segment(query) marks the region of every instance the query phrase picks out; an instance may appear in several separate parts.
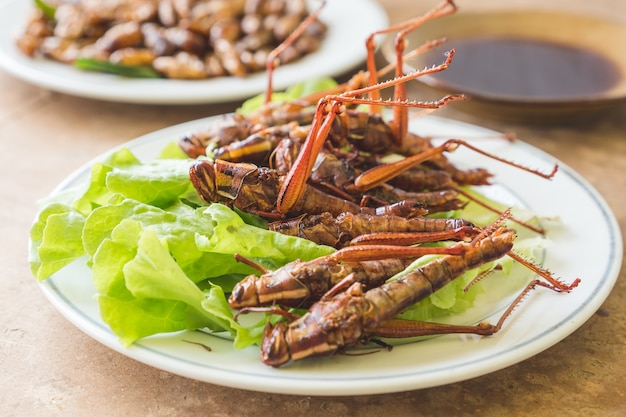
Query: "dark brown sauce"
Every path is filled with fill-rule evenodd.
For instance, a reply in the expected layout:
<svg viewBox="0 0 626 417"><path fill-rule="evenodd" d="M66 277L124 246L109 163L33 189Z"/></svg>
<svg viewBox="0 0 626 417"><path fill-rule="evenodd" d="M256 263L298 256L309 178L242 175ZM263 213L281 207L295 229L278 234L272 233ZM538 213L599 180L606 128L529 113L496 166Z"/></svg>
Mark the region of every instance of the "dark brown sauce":
<svg viewBox="0 0 626 417"><path fill-rule="evenodd" d="M609 90L618 83L620 74L616 66L606 58L594 52L560 44L517 38L478 37L462 40L450 41L445 45L445 49L434 50L424 55L423 62L429 65L439 63L443 60L442 52L454 48L456 52L452 63L447 70L433 75L435 79L440 81L455 89L478 95L503 96L531 99L567 99L597 96Z"/></svg>

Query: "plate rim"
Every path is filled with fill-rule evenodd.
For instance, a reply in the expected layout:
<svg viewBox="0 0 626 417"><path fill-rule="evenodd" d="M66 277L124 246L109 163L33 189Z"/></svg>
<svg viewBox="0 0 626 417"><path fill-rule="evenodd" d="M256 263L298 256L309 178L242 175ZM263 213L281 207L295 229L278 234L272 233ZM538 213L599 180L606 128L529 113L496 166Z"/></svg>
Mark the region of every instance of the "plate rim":
<svg viewBox="0 0 626 417"><path fill-rule="evenodd" d="M487 374L515 364L539 353L557 343L576 330L591 317L609 295L618 277L621 266L623 243L618 223L610 208L596 189L579 174L559 160L560 173L565 172L595 203L603 215L603 222L610 233L612 254L606 264L601 279L582 305L557 325L551 326L533 339L515 347L514 351L496 352L494 359L484 364L485 358L477 358L482 368L477 371L475 363L467 363L454 369L455 375L435 369L430 371L430 380L417 379L410 369L403 375L396 374L392 376L376 375L376 384L372 384L371 378L336 379L322 376L316 379L294 378L294 371L270 370L271 375L280 375L268 381L268 376L251 373L244 374L230 372L207 364L202 369L192 366L181 371L177 358L165 358L148 343L141 341L129 349L120 345L104 323L95 329L89 322L90 318L84 315L76 319L75 305L68 305L57 287L53 277L41 283L40 287L50 302L71 322L81 330L102 344L124 355L159 369L206 382L247 390L302 395L325 395L329 396L389 393L419 389L451 383ZM92 163L117 149L134 145L147 145L158 137L198 127L219 116L211 116L162 129L152 132L120 145L104 153L75 171L56 187L52 194L59 192L79 178ZM520 146L527 152L531 152L546 161L555 161L554 157L532 145L519 141L514 146ZM463 128L467 126L489 132L493 131L474 125L433 116L423 118ZM211 370L210 376L203 372L207 367ZM442 336L438 341L449 336Z"/></svg>

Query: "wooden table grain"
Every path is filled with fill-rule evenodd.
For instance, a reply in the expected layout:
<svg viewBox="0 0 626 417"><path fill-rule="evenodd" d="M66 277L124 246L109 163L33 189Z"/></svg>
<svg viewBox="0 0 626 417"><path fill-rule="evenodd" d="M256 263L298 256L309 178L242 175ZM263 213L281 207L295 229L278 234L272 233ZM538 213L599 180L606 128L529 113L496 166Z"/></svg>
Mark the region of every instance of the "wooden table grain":
<svg viewBox="0 0 626 417"><path fill-rule="evenodd" d="M80 98L40 89L0 72L0 224L0 415L5 416L273 416L307 417L332 416L536 416L559 416L614 417L626 415L626 288L624 268L611 295L593 317L569 337L540 354L518 364L478 378L444 386L392 394L342 397L317 397L259 393L213 385L174 375L132 360L94 341L61 316L44 296L27 265L28 232L37 210L37 200L47 195L62 179L97 155L142 134L177 123L234 110L239 103L181 106L122 104ZM446 109L437 114L503 131L513 131L524 140L560 159L586 178L600 192L617 217L622 235L626 234L626 106L618 106L592 122L551 126L534 126L506 123ZM393 23L426 10L434 1L381 0ZM575 5L609 17L626 16L620 0L599 2L569 1L552 2L567 8ZM459 1L459 7L492 7L493 1ZM571 256L584 255L583 247Z"/></svg>

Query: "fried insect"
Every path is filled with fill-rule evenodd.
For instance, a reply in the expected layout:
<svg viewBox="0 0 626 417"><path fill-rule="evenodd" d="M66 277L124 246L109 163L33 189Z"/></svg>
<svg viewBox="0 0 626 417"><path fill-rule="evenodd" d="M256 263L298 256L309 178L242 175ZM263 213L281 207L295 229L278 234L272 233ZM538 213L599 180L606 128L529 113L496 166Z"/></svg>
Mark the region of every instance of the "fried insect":
<svg viewBox="0 0 626 417"><path fill-rule="evenodd" d="M352 244L376 243L381 244L393 243L406 245L447 240L467 241L473 238L479 233L479 229L469 221L459 218L437 218L417 217L409 219L398 216L376 216L366 214L344 213L334 216L326 212L318 215L309 214L283 221L277 221L269 224L269 229L284 234L308 239L317 243L339 248Z"/></svg>
<svg viewBox="0 0 626 417"><path fill-rule="evenodd" d="M251 274L235 285L229 299L229 304L236 309L265 306L274 304L286 307L307 308L324 296L328 297L330 291L339 291L346 288L339 286L340 281L344 286L354 282L360 282L366 289L378 287L394 275L401 272L417 258L425 255L462 254L465 250L464 246L441 247L404 247L377 245L377 246L345 248L330 255L305 262L301 261L294 261L274 271L268 271L248 260L244 261L263 273L259 276ZM391 253L396 258L389 258L385 253Z"/></svg>
<svg viewBox="0 0 626 417"><path fill-rule="evenodd" d="M553 278L544 271L546 282L537 280L531 282L503 315L497 324L481 323L471 326L461 326L419 322L393 319L402 311L446 285L469 270L497 260L511 252L515 235L514 230L499 226L487 236L468 245L463 255L448 255L434 260L410 272L398 279L366 291L361 283L353 283L344 291L337 293L331 290L329 296L316 303L301 318L275 307L272 312L287 317L291 322L267 323L261 348L261 358L265 364L276 367L282 366L291 360L297 361L308 357L333 354L364 342L373 336L398 337L452 333L469 333L481 335L491 335L499 331L505 320L528 292L537 286L543 286L559 292L568 292L578 285L579 279L568 285Z"/></svg>
<svg viewBox="0 0 626 417"><path fill-rule="evenodd" d="M163 77L177 79L203 79L227 75L244 77L251 73L265 70L268 61L290 62L318 50L328 29L318 17L319 9L310 13L305 0L276 0L269 2L238 0L225 1L215 0L192 2L161 0L109 1L105 2L60 0L47 3L47 12L34 8L23 32L17 40L17 47L28 56L42 56L69 64L81 59L92 59L109 63L150 67ZM286 40L297 31L297 39Z"/></svg>
<svg viewBox="0 0 626 417"><path fill-rule="evenodd" d="M365 168L372 166L371 157L362 157L360 152L352 155L337 151L323 150L318 155L308 182L328 193L344 199L366 205L373 203L378 205L395 203L404 200L417 201L423 204L430 213L460 209L465 205L465 201L459 199L459 193L453 188L440 188L434 191L419 191L424 189L413 187L399 188L389 184L382 184L364 193L356 187L354 182L360 172ZM288 173L297 157L302 141L302 135L293 138L281 140L272 155L271 164L282 174ZM434 180L440 183L436 170L429 170ZM454 187L453 181L449 180L449 187Z"/></svg>
<svg viewBox="0 0 626 417"><path fill-rule="evenodd" d="M306 262L302 261L294 261L274 271L265 271L261 276L253 275L248 276L236 284L228 300L231 307L237 309L264 306L275 304L287 307L307 308L317 301L342 279L349 275L353 277L355 281L363 283L366 288L372 288L380 285L393 275L404 270L413 260L409 258L403 259L395 258L377 261L347 262L339 262L331 258L325 257Z"/></svg>
<svg viewBox="0 0 626 417"><path fill-rule="evenodd" d="M301 199L289 212L284 213L277 210L277 198L284 179L274 170L264 167L258 167L252 164L234 163L218 160L211 162L207 160L199 160L190 166L190 179L199 195L208 203L219 202L268 219L281 219L288 215L296 216L305 213L317 213L330 212L336 215L346 212L386 215L392 214L408 218L424 215L426 212L420 203L405 201L375 208L363 207L345 200L326 194L316 188L306 185L305 198Z"/></svg>

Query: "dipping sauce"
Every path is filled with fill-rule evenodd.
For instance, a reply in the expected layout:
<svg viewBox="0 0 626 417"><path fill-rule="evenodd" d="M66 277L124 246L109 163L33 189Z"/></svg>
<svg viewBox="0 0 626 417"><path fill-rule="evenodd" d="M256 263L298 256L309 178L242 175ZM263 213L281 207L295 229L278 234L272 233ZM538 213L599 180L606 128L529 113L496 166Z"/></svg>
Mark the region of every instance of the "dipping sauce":
<svg viewBox="0 0 626 417"><path fill-rule="evenodd" d="M429 65L442 63L443 59L442 53L453 48L456 50L453 61L447 70L432 75L433 78L445 84L450 88L470 94L533 99L567 99L597 96L617 85L621 74L613 62L595 52L561 44L518 38L490 37L475 37L462 40L451 40L441 48L430 51L423 55L422 62Z"/></svg>

